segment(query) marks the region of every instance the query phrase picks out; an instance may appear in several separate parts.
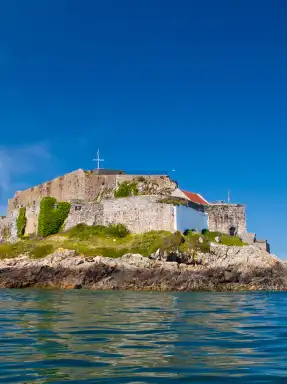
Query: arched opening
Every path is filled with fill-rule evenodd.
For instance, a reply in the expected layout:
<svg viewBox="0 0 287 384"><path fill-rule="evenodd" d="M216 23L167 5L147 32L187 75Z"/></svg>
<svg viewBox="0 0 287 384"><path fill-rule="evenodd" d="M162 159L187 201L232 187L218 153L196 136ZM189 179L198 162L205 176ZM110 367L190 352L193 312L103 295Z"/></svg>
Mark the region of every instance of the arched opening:
<svg viewBox="0 0 287 384"><path fill-rule="evenodd" d="M234 236L236 233L236 228L232 226L231 228L230 226L229 232L230 236Z"/></svg>

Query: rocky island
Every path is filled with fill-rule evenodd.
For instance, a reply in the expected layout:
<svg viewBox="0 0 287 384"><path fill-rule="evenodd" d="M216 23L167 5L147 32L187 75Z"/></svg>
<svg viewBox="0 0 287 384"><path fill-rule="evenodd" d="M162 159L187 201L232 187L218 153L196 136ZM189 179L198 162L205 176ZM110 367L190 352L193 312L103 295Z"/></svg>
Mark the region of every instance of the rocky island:
<svg viewBox="0 0 287 384"><path fill-rule="evenodd" d="M49 287L72 288L153 290L163 291L170 290L186 291L191 290L225 291L236 290L284 290L287 286L285 262L270 254L270 246L266 240L258 240L256 234L247 232L245 205L221 201L209 202L199 194L180 189L177 182L173 181L166 175L133 175L120 171L98 169L93 171L79 170L27 190L18 192L8 202L8 215L0 218L0 287Z"/></svg>
<svg viewBox="0 0 287 384"><path fill-rule="evenodd" d="M287 289L287 271L286 264L276 257L254 245L226 245L210 241L214 236L218 238L221 234L207 232L203 235L195 232L190 232L185 235L179 233L151 232L141 235L127 235L119 238L116 234L107 235L104 228L79 226L68 232L40 240L23 240L12 245L0 245L1 259L0 264L0 288L25 288L30 287L61 288L118 289L164 291L200 291L281 290ZM233 241L237 239L222 234L223 242ZM92 256L102 252L105 256ZM128 248L131 252L125 253Z"/></svg>

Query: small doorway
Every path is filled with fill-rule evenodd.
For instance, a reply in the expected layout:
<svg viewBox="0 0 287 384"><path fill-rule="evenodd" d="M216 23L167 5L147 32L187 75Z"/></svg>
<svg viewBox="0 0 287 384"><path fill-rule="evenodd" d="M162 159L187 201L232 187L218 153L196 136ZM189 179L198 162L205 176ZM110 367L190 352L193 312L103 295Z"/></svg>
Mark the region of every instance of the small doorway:
<svg viewBox="0 0 287 384"><path fill-rule="evenodd" d="M236 228L232 226L231 228L230 226L229 232L230 236L235 236L236 232Z"/></svg>

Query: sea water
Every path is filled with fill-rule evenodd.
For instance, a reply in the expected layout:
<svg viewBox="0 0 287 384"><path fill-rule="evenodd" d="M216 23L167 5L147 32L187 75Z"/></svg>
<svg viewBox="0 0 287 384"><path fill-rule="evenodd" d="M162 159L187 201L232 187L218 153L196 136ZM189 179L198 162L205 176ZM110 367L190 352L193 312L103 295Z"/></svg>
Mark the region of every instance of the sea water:
<svg viewBox="0 0 287 384"><path fill-rule="evenodd" d="M139 384L151 383L287 383L287 293L166 293L144 292L106 292L82 290L28 290L0 290L0 383L11 383L110 383L114 384L127 383Z"/></svg>

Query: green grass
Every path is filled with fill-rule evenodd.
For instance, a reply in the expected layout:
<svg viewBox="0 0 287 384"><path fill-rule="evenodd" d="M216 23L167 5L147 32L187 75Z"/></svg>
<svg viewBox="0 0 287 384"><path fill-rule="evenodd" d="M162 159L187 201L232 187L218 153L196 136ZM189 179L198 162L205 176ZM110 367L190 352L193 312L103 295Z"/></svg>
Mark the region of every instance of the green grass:
<svg viewBox="0 0 287 384"><path fill-rule="evenodd" d="M32 258L41 258L53 253L54 249L54 244L41 244L41 242L37 242L37 243L29 241L22 240L12 244L0 244L0 259L7 258L11 258L16 257L20 255L28 254Z"/></svg>
<svg viewBox="0 0 287 384"><path fill-rule="evenodd" d="M0 244L0 258L10 258L18 256L22 254L28 254L32 258L41 258L46 256L59 248L64 248L74 250L79 254L86 256L94 256L101 255L105 257L117 258L127 253L138 253L144 256L148 256L160 249L161 253L167 250L171 252L177 249L195 256L198 251L205 252L210 252L210 243L215 241L215 237L219 236L221 240L221 244L241 246L247 245L236 236L232 237L227 235L216 232L206 232L203 234L191 231L187 231L184 237L180 232L171 233L167 231L152 231L141 234L131 234L125 231L123 226L112 226L107 227L101 226L90 226L80 224L66 232L44 238L33 238L23 239L13 244Z"/></svg>
<svg viewBox="0 0 287 384"><path fill-rule="evenodd" d="M224 245L231 246L244 246L248 245L248 244L242 241L239 237L235 236L222 235L220 238L220 243Z"/></svg>
<svg viewBox="0 0 287 384"><path fill-rule="evenodd" d="M131 239L130 248L130 252L142 254L144 256L148 256L158 250L158 249L163 247L163 243L172 235L170 232L166 231L151 231L146 233L133 235Z"/></svg>
<svg viewBox="0 0 287 384"><path fill-rule="evenodd" d="M124 224L112 224L108 226L103 226L99 225L93 226L88 226L82 223L77 225L68 231L66 234L69 238L72 238L84 240L88 240L94 237L113 237L124 238L129 234L129 231Z"/></svg>
<svg viewBox="0 0 287 384"><path fill-rule="evenodd" d="M210 242L216 242L215 239L217 237L221 238L220 239L220 244L226 245L229 246L243 246L248 244L246 243L244 243L240 238L236 236L232 236L218 232L212 232L206 231L202 236Z"/></svg>
<svg viewBox="0 0 287 384"><path fill-rule="evenodd" d="M78 252L88 256L95 255L102 255L108 257L119 257L126 253L139 253L144 256L148 256L159 248L161 247L163 239L171 235L171 233L166 231L152 231L141 234L129 234L124 237L118 237L111 235L109 231L106 233L106 227L97 226L93 227L80 226L80 230L73 228L64 235L67 239L62 246L69 249L74 249Z"/></svg>
<svg viewBox="0 0 287 384"><path fill-rule="evenodd" d="M34 259L42 258L54 252L54 248L53 244L40 244L33 247L32 247L29 253L31 258L36 258Z"/></svg>
<svg viewBox="0 0 287 384"><path fill-rule="evenodd" d="M14 244L1 244L0 247L0 257L1 259L6 258L10 258L20 256L18 255L23 254L30 250L31 248L28 244L24 244L24 242L22 241L20 241Z"/></svg>

